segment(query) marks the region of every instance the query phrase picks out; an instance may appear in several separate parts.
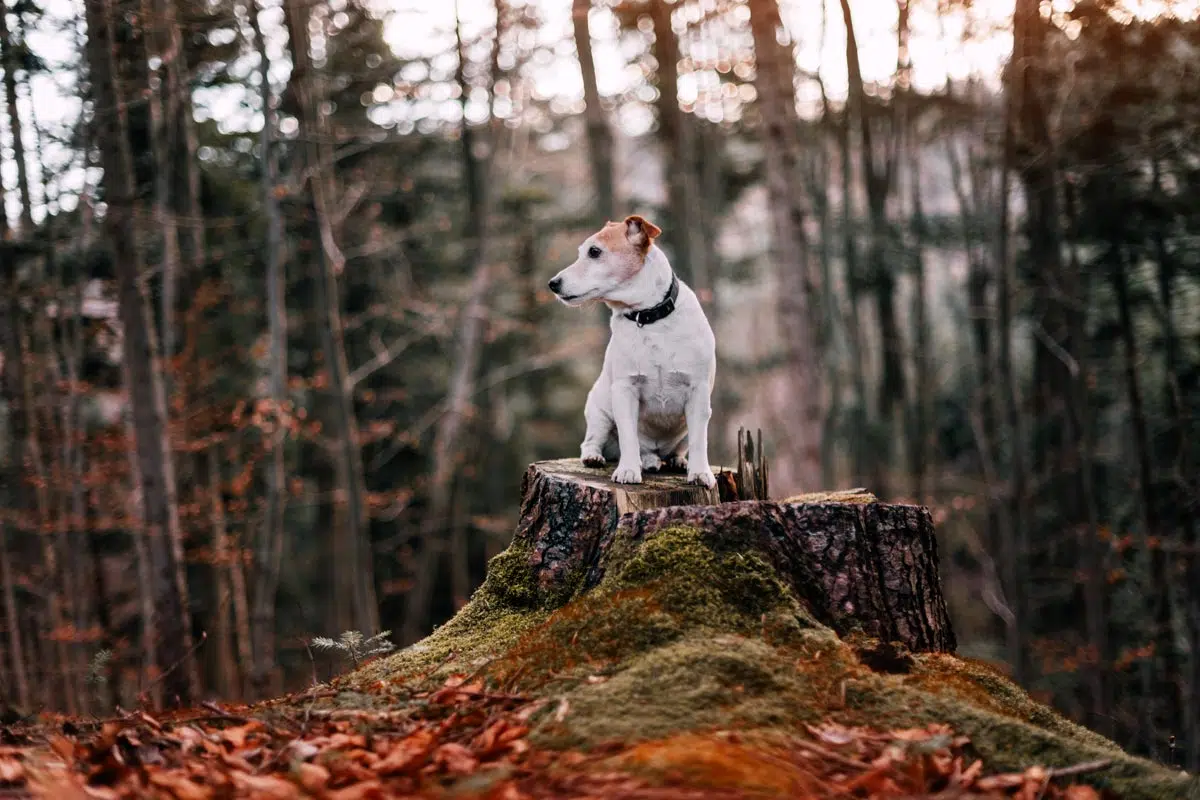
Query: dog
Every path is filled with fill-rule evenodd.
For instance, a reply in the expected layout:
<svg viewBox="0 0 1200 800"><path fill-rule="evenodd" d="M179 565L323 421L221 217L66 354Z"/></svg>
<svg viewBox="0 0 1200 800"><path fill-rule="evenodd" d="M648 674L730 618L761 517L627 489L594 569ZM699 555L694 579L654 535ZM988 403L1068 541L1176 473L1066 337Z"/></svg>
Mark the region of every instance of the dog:
<svg viewBox="0 0 1200 800"><path fill-rule="evenodd" d="M716 367L715 337L695 293L677 277L664 252L655 243L661 228L634 214L621 222L610 222L580 245L578 259L547 283L560 302L575 308L599 300L611 308L611 334L600 375L588 394L585 408L586 434L581 446L581 459L587 466L602 467L611 460L618 461L611 480L624 484L641 484L644 472L664 469L687 470L687 482L712 487L717 483L709 465L707 437Z"/></svg>

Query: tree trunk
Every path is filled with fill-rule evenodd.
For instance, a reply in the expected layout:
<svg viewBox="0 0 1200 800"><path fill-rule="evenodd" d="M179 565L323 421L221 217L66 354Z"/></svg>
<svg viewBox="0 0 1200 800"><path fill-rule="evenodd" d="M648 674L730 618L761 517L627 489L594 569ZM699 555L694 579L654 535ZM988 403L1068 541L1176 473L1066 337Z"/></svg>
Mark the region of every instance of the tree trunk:
<svg viewBox="0 0 1200 800"><path fill-rule="evenodd" d="M191 623L182 559L182 537L175 495L174 473L166 424L166 401L153 327L149 323L144 292L140 279L144 264L137 243L141 241L126 111L114 61L116 44L107 0L87 0L86 9L88 36L88 59L96 104L115 113L100 114L97 121L108 211L105 219L117 273L119 318L122 324L124 353L136 439L135 445L143 489L143 508L151 563L157 632L161 637L158 648L159 668L164 671L164 686L170 695L186 705L199 691L198 673L192 651Z"/></svg>
<svg viewBox="0 0 1200 800"><path fill-rule="evenodd" d="M876 465L873 490L882 496L887 494L888 471L891 467L897 416L904 406L906 383L903 365L904 349L895 307L895 277L889 265L890 224L887 209L894 185L897 146L901 122L897 117L892 119L882 155L877 150L860 63L859 52L849 0L840 0L846 35L846 59L849 83L848 114L851 108L859 123L861 173L867 199L869 227L866 282L873 292L882 355L877 390L877 423L880 428L873 442L876 451L871 459ZM898 101L892 103L894 114L898 117L903 104Z"/></svg>
<svg viewBox="0 0 1200 800"><path fill-rule="evenodd" d="M276 416L267 475L267 507L256 553L257 584L254 591L253 635L254 662L249 665L254 685L262 684L276 668L275 609L284 546L287 493L285 466L286 427L283 419L287 409L286 379L287 373L287 319L285 270L283 260L283 226L277 193L278 159L275 144L276 116L273 109L269 76L270 62L265 39L261 30L257 0L249 0L249 15L259 59L260 90L263 124L261 137L262 159L262 192L267 231L265 252L268 326L269 387L272 407Z"/></svg>
<svg viewBox="0 0 1200 800"><path fill-rule="evenodd" d="M1004 122L1000 171L999 208L995 253L997 338L997 379L993 385L1004 414L1010 446L1008 477L1011 490L1006 500L1010 527L1001 529L1000 555L1002 579L1012 615L1006 639L1007 654L1014 681L1024 686L1028 678L1025 641L1030 633L1023 566L1026 555L1031 518L1025 450L1027 443L1025 419L1020 400L1012 350L1013 334L1013 301L1018 281L1011 245L1011 177L1015 164L1016 111L1020 101L1020 81L1013 77L1005 87L1003 108ZM1014 37L1012 64L1022 64L1024 44Z"/></svg>
<svg viewBox="0 0 1200 800"><path fill-rule="evenodd" d="M1172 582L1164 546L1162 527L1158 518L1154 494L1151 448L1145 407L1138 369L1139 355L1125 259L1115 243L1109 277L1117 300L1119 325L1123 348L1123 361L1135 456L1137 462L1141 521L1153 589L1149 609L1153 624L1152 637L1155 657L1147 666L1154 676L1142 704L1146 743L1151 749L1159 739L1156 729L1159 722L1173 715L1172 709L1185 707L1189 698L1181 692L1183 685L1175 643L1175 626L1170 588ZM1166 716L1156 714L1156 708L1166 708Z"/></svg>
<svg viewBox="0 0 1200 800"><path fill-rule="evenodd" d="M27 668L16 601L14 578L10 558L7 531L4 520L0 517L0 580L3 584L9 662L16 687L16 699L24 713L30 713L34 710L31 704L31 698Z"/></svg>
<svg viewBox="0 0 1200 800"><path fill-rule="evenodd" d="M461 314L456 358L447 398L447 410L438 420L434 437L428 508L421 526L421 548L415 580L405 611L402 640L407 643L416 641L425 629L439 564L439 556L447 547L446 537L452 522L451 506L462 447L460 440L467 418L469 401L474 392L476 374L481 357L491 283L489 212L496 193L489 188L495 141L487 142L486 156L482 157L474 143L474 133L466 123L465 104L469 93L465 75L466 57L460 19L456 16L458 65L456 73L461 89L460 96L463 107L462 151L468 199L468 233L471 237L472 277L465 306ZM504 5L502 0L495 2L497 38L493 48L499 48ZM489 91L489 108L496 80L494 51Z"/></svg>
<svg viewBox="0 0 1200 800"><path fill-rule="evenodd" d="M924 242L926 235L926 223L921 196L921 166L918 144L910 139L911 221L913 232L913 250L912 254L914 289L912 305L914 399L912 412L914 420L910 456L912 466L913 492L917 503L929 503L929 472L933 463L932 433L934 385L934 355L930 346L930 326L927 295L928 290L925 266Z"/></svg>
<svg viewBox="0 0 1200 800"><path fill-rule="evenodd" d="M618 215L615 182L613 134L601 103L592 48L589 20L589 12L592 5L591 0L573 0L572 14L574 38L584 86L585 114L588 145L592 176L596 189L597 212L605 220L615 220Z"/></svg>
<svg viewBox="0 0 1200 800"><path fill-rule="evenodd" d="M293 67L291 87L300 109L300 139L306 142L304 159L308 174L319 244L316 250L319 273L316 282L323 319L322 334L331 395L334 402L335 439L332 454L336 479L334 536L329 540L336 587L335 608L346 609L333 620L340 631L356 630L369 634L378 631L378 609L375 597L373 559L370 545L360 438L345 347L338 279L346 263L340 247L340 232L332 211L334 183L329 132L319 109L324 92L318 87L309 52L308 6L297 0L286 0L285 9Z"/></svg>
<svg viewBox="0 0 1200 800"><path fill-rule="evenodd" d="M788 383L796 419L786 426L792 441L787 442L787 451L776 454L775 480L787 486L814 489L821 483L821 449L825 402L824 376L816 343L820 341L819 304L809 256L809 245L804 227L808 211L795 183L799 180L800 144L797 140L800 123L795 108L792 48L781 45L775 35L781 24L776 0L752 0L749 5L756 58L755 84L763 127L766 169L771 218L772 253L779 280L778 312L786 357Z"/></svg>
<svg viewBox="0 0 1200 800"><path fill-rule="evenodd" d="M149 135L154 161L153 215L157 235L161 235L161 337L166 379L170 385L170 360L174 354L175 328L175 310L180 259L178 220L171 206L173 153L170 130L172 124L171 113L178 103L177 88L170 80L163 81L160 76L151 71L149 83ZM148 61L157 57L164 67L175 56L162 43L166 21L158 16L156 0L141 0L144 25L143 36L145 41ZM166 6L171 6L175 0L168 0ZM171 70L166 68L165 72L169 77Z"/></svg>
<svg viewBox="0 0 1200 800"><path fill-rule="evenodd" d="M554 606L601 582L611 554L671 526L692 526L721 551L753 552L767 560L819 620L843 635L857 629L869 636L902 643L913 651L953 652L956 643L940 588L937 547L930 515L924 508L870 503L719 502L715 491L686 484L680 476L659 476L637 487L613 484L603 470L586 468L575 458L531 464L523 480L521 515L510 551L523 554L537 588L525 601Z"/></svg>
<svg viewBox="0 0 1200 800"><path fill-rule="evenodd" d="M658 96L655 104L658 116L660 145L664 150L670 210L669 227L664 227L664 239L673 249L672 266L706 303L711 287L707 256L698 235L700 220L697 176L693 157L696 149L694 120L679 107L678 88L679 40L672 26L672 12L677 6L662 0L650 0L649 9L654 31L653 55L657 65Z"/></svg>
<svg viewBox="0 0 1200 800"><path fill-rule="evenodd" d="M23 128L18 109L16 74L18 63L17 49L9 31L6 18L7 12L5 7L0 9L5 12L0 14L0 61L3 67L4 77L3 81L7 102L7 111L13 148L13 159L16 165L18 188L21 201L21 237L27 239L33 234L32 203L23 138ZM2 210L4 205L0 205L0 216L4 216ZM4 199L0 189L0 202ZM7 220L2 226L7 229Z"/></svg>
<svg viewBox="0 0 1200 800"><path fill-rule="evenodd" d="M212 547L211 568L215 602L213 612L213 662L216 679L214 687L222 698L231 700L240 696L245 682L239 679L242 668L253 668L253 663L240 662L235 658L234 635L231 608L234 601L230 583L231 564L235 556L230 550L223 505L220 495L221 485L219 468L211 448L205 459L208 465L207 488Z"/></svg>

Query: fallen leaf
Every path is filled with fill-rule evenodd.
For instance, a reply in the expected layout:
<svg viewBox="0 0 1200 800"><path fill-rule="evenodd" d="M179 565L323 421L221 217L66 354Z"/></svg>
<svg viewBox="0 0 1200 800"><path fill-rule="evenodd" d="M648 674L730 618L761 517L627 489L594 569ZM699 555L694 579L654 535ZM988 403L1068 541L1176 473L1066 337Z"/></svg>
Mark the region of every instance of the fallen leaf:
<svg viewBox="0 0 1200 800"><path fill-rule="evenodd" d="M331 774L329 770L322 766L302 761L294 762L292 769L297 781L309 793L320 793L328 784Z"/></svg>
<svg viewBox="0 0 1200 800"><path fill-rule="evenodd" d="M262 724L256 721L252 721L243 725L224 729L220 734L223 740L236 750L244 748L248 737L262 728Z"/></svg>
<svg viewBox="0 0 1200 800"><path fill-rule="evenodd" d="M381 761L374 765L374 771L381 775L389 775L406 772L419 767L425 761L433 747L436 738L433 731L427 728L418 730L398 743Z"/></svg>
<svg viewBox="0 0 1200 800"><path fill-rule="evenodd" d="M570 705L566 697L563 697L560 702L554 713L554 718L555 722L562 723L569 712Z"/></svg>
<svg viewBox="0 0 1200 800"><path fill-rule="evenodd" d="M835 723L823 725L819 727L810 725L806 726L817 738L826 743L836 745L844 745L853 741L857 738L854 732L850 729Z"/></svg>
<svg viewBox="0 0 1200 800"><path fill-rule="evenodd" d="M958 782L961 787L967 788L979 778L983 770L983 761L976 759L959 777Z"/></svg>
<svg viewBox="0 0 1200 800"><path fill-rule="evenodd" d="M15 784L24 782L26 777L24 765L15 758L7 757L0 757L0 783Z"/></svg>
<svg viewBox="0 0 1200 800"><path fill-rule="evenodd" d="M150 783L155 786L171 793L177 800L207 800L214 795L210 787L198 785L185 776L173 772L162 770L154 770L148 772Z"/></svg>
<svg viewBox="0 0 1200 800"><path fill-rule="evenodd" d="M434 763L451 775L468 775L474 773L478 766L478 762L469 749L462 745L453 743L441 745L434 753Z"/></svg>
<svg viewBox="0 0 1200 800"><path fill-rule="evenodd" d="M1099 795L1092 787L1081 784L1076 784L1066 788L1063 796L1065 800L1099 800Z"/></svg>
<svg viewBox="0 0 1200 800"><path fill-rule="evenodd" d="M976 781L975 787L982 791L987 792L1019 787L1025 783L1025 776L1020 773L1006 773L982 778Z"/></svg>
<svg viewBox="0 0 1200 800"><path fill-rule="evenodd" d="M277 777L264 775L257 775L235 771L230 773L230 777L238 791L251 792L252 796L264 800L292 800L299 796L295 785L290 782Z"/></svg>
<svg viewBox="0 0 1200 800"><path fill-rule="evenodd" d="M49 736L48 744L52 751L68 765L72 765L75 760L75 742L64 736L58 735Z"/></svg>
<svg viewBox="0 0 1200 800"><path fill-rule="evenodd" d="M386 797L382 784L377 779L358 783L336 791L329 792L325 795L328 800L375 800Z"/></svg>

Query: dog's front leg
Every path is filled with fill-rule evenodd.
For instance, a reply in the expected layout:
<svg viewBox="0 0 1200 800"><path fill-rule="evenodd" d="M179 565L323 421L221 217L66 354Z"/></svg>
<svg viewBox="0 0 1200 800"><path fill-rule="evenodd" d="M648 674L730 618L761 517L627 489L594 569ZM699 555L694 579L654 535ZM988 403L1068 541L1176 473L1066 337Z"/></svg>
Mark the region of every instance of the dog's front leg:
<svg viewBox="0 0 1200 800"><path fill-rule="evenodd" d="M695 387L686 405L685 412L688 431L688 483L701 484L709 488L715 486L716 480L711 470L707 449L708 440L707 435L711 413L710 386L706 383Z"/></svg>
<svg viewBox="0 0 1200 800"><path fill-rule="evenodd" d="M642 482L640 447L638 432L639 395L637 386L631 380L614 380L612 387L612 412L617 431L620 454L618 465L611 478L616 482L634 484Z"/></svg>
<svg viewBox="0 0 1200 800"><path fill-rule="evenodd" d="M611 398L607 392L607 376L602 374L588 394L585 410L586 434L581 446L581 460L588 467L603 467L606 463L603 453L604 446L614 427L613 417L609 409Z"/></svg>

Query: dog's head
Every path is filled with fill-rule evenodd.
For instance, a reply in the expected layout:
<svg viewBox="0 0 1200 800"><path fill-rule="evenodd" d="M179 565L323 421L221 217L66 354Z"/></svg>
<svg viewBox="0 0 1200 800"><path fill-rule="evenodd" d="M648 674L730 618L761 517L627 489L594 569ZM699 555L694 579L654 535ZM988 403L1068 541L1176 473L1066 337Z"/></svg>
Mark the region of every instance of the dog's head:
<svg viewBox="0 0 1200 800"><path fill-rule="evenodd" d="M622 222L609 222L599 231L586 239L580 246L578 259L550 280L548 286L563 303L575 308L593 300L603 300L638 275L655 240L662 232L658 227L638 215L631 215Z"/></svg>

